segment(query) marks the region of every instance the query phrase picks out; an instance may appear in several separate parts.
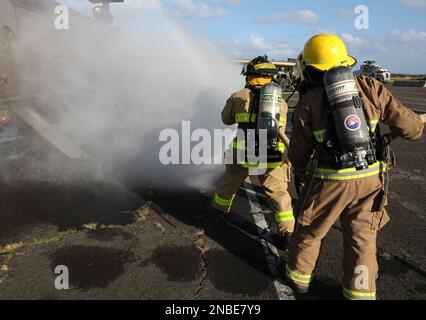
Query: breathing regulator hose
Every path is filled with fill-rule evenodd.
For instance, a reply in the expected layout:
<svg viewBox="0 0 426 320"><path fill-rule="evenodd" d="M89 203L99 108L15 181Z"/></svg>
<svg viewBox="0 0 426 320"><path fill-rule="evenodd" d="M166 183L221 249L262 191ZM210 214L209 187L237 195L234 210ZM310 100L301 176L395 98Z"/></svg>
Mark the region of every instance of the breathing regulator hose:
<svg viewBox="0 0 426 320"><path fill-rule="evenodd" d="M288 103L297 91L297 86L295 86L295 88L288 98L286 100L287 105ZM287 107L290 109L294 109L297 107Z"/></svg>
<svg viewBox="0 0 426 320"><path fill-rule="evenodd" d="M308 171L308 177L304 186L301 193L299 204L299 206L296 219L300 219L298 218L303 216L304 208L306 204L307 199L309 195L313 184L315 172L318 165L319 152L319 148L317 146L314 151L314 153L309 170ZM296 224L296 231L298 227L298 224Z"/></svg>
<svg viewBox="0 0 426 320"><path fill-rule="evenodd" d="M383 181L382 196L379 205L378 212L382 212L384 209L388 194L390 181L389 170L391 166L391 164L395 165L395 158L391 155L393 155L390 147L391 142L395 139L398 138L399 135L395 133L391 133L393 134L387 134L383 135L382 140L383 148L385 148L385 158L386 164L385 172L382 173L383 178L384 182Z"/></svg>
<svg viewBox="0 0 426 320"><path fill-rule="evenodd" d="M386 148L387 159L386 160L386 171L384 174L384 182L381 200L379 206L379 212L383 212L388 194L390 181L389 172L391 154L390 156L391 149L390 151L390 147L389 144Z"/></svg>

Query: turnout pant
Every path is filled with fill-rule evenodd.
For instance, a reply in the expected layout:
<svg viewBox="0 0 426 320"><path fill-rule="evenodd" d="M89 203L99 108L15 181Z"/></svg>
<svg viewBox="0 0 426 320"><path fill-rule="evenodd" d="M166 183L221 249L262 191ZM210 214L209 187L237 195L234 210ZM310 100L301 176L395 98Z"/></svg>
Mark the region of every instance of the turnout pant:
<svg viewBox="0 0 426 320"><path fill-rule="evenodd" d="M267 169L266 173L259 176L261 182L265 193L275 215L275 220L277 223L280 234L293 232L295 223L292 206L291 198L288 192L288 183L290 180L290 165L286 163L282 163L279 167L272 169ZM229 213L231 209L232 203L241 185L249 175L249 170L238 164L230 164L226 166L226 171L219 184L212 204L218 210L225 213Z"/></svg>
<svg viewBox="0 0 426 320"><path fill-rule="evenodd" d="M307 204L303 213L298 219L298 226L290 245L290 254L288 263L286 267L286 274L289 279L299 286L309 287L320 250L321 243L330 229L339 217L343 234L343 247L344 251L343 260L344 277L342 281L344 298L358 300L373 300L376 296L376 279L378 271L378 266L376 256L376 244L377 230L381 229L390 219L386 211L377 212L381 198L382 182L380 176L376 175L368 178L343 182L325 181L316 180L308 197Z"/></svg>

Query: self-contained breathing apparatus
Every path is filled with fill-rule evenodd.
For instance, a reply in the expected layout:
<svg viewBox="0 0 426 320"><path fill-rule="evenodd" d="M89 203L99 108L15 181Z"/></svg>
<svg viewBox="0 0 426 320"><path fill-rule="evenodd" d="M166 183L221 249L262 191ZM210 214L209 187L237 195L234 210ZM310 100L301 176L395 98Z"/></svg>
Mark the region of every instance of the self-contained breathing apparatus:
<svg viewBox="0 0 426 320"><path fill-rule="evenodd" d="M370 129L365 116L364 104L361 99L362 93L358 91L354 75L349 67L341 66L329 69L324 75L325 103L329 117L327 130L324 142L317 144L315 148L306 183L301 196L301 205L299 209L299 215L302 213L313 182L316 166L338 170L355 167L357 171L368 169L370 165L380 161L384 161L389 168L394 162L394 156L390 149L391 136L382 134L379 123L373 133ZM377 211L383 210L388 191L389 181L386 169L386 177L383 184L382 197Z"/></svg>
<svg viewBox="0 0 426 320"><path fill-rule="evenodd" d="M319 165L338 170L354 167L358 170L364 170L377 161L372 139L364 112L364 106L362 101L356 84L354 76L349 67L340 66L331 69L324 74L324 84L326 92L327 102L327 109L329 116L329 123L326 138L322 146L319 156Z"/></svg>
<svg viewBox="0 0 426 320"><path fill-rule="evenodd" d="M272 82L259 88L252 88L252 95L250 107L249 123L238 126L243 129L246 135L247 149L251 151L253 155L259 156L259 147L260 143L265 143L265 141L260 141L261 133L260 135L261 130L266 130L266 139L267 160L271 162L281 161L282 153L276 150L278 144L281 140L281 136L279 130L280 126L279 122L280 118L280 112L282 100L282 94L281 87L277 84Z"/></svg>
<svg viewBox="0 0 426 320"><path fill-rule="evenodd" d="M269 62L266 57L258 57L252 60L248 65L244 67L242 74L248 76L270 76L272 81L262 86L247 86L251 91L250 109L249 120L247 124L238 125L246 133L247 149L255 152L257 157L259 154L259 144L260 130L266 130L267 136L267 145L268 161L272 161L281 160L281 153L276 151L280 138L279 130L280 112L283 97L281 87L273 81L277 72L275 65Z"/></svg>
<svg viewBox="0 0 426 320"><path fill-rule="evenodd" d="M260 97L258 114L257 121L257 130L266 130L267 134L267 144L268 150L273 150L277 147L279 138L279 130L280 110L282 102L282 88L277 84L272 82L266 85L261 88L260 93Z"/></svg>

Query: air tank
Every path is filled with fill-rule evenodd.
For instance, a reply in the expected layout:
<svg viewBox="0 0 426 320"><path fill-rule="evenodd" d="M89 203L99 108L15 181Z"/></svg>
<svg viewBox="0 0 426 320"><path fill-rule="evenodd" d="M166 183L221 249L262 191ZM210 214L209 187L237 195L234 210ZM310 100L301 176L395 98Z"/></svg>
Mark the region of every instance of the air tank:
<svg viewBox="0 0 426 320"><path fill-rule="evenodd" d="M368 125L364 113L363 106L356 83L355 78L350 68L341 66L333 68L326 72L324 78L324 82L329 105L329 109L332 115L338 140L343 151L350 152L360 149L367 149L371 141Z"/></svg>
<svg viewBox="0 0 426 320"><path fill-rule="evenodd" d="M272 82L262 87L260 94L259 110L258 114L257 129L260 130L266 130L268 139L268 148L275 148L277 144L278 140L279 121L280 117L280 112L282 101L282 88L277 84Z"/></svg>

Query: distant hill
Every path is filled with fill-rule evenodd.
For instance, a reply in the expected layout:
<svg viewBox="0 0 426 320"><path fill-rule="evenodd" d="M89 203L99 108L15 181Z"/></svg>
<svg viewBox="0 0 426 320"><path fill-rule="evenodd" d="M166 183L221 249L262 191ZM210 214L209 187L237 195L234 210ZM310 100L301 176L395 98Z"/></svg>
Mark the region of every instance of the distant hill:
<svg viewBox="0 0 426 320"><path fill-rule="evenodd" d="M394 73L396 74L392 74L391 78L393 79L391 80L426 80L426 74L420 74L416 75L408 74L402 74Z"/></svg>

